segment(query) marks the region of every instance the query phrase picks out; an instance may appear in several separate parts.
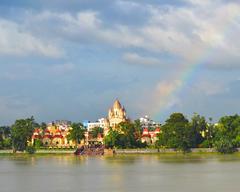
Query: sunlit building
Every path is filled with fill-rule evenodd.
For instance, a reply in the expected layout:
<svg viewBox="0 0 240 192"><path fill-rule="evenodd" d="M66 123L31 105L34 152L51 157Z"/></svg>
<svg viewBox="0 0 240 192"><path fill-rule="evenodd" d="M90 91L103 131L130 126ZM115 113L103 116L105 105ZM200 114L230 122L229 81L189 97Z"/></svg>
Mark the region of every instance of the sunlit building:
<svg viewBox="0 0 240 192"><path fill-rule="evenodd" d="M147 128L150 130L154 130L155 129L158 127L160 127L160 123L158 123L154 121L148 116L146 114L146 116L139 118L139 119L142 129Z"/></svg>
<svg viewBox="0 0 240 192"><path fill-rule="evenodd" d="M85 127L86 126L88 131L91 132L94 128L99 127L100 127L104 129L104 134L106 135L108 132L110 127L114 129L116 128L119 123L126 122L127 120L126 111L124 107L123 107L119 101L120 100L115 100L114 104L113 105L108 111L108 117L106 118L102 118L95 122L89 122L85 123Z"/></svg>
<svg viewBox="0 0 240 192"><path fill-rule="evenodd" d="M155 129L156 130L151 131L150 132L148 128L144 128L143 131L142 135L141 140L144 144L145 141L147 144L153 144L157 141L157 137L160 132L160 128L159 127Z"/></svg>
<svg viewBox="0 0 240 192"><path fill-rule="evenodd" d="M32 142L31 140L32 145L38 140L41 142L44 147L65 148L70 148L75 146L75 142L67 139L70 129L71 131L70 123L65 124L64 122L58 123L53 122L48 124L46 129L44 130L39 129L35 129L32 136Z"/></svg>
<svg viewBox="0 0 240 192"><path fill-rule="evenodd" d="M127 120L126 111L124 107L123 107L119 101L120 100L115 100L114 104L113 105L109 110L108 115L109 126L113 128L115 128L118 124L122 122L126 122Z"/></svg>
<svg viewBox="0 0 240 192"><path fill-rule="evenodd" d="M100 118L102 119L98 119L98 121L94 122L88 122L87 125L87 129L90 133L94 128L99 127L104 129L109 126L109 123L107 119L105 118Z"/></svg>

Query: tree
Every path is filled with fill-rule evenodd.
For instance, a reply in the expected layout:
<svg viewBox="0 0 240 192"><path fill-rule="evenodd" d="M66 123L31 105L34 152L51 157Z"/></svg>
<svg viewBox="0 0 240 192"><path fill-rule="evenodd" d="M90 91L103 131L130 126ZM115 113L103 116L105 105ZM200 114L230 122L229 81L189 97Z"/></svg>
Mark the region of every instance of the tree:
<svg viewBox="0 0 240 192"><path fill-rule="evenodd" d="M108 133L104 138L104 143L107 148L112 148L117 146L117 140L119 139L120 135L120 133L118 131L114 130L111 128L110 129L108 132Z"/></svg>
<svg viewBox="0 0 240 192"><path fill-rule="evenodd" d="M169 117L171 118L167 119L165 123L162 127L161 131L162 131L160 135L159 133L158 139L159 139L158 143L168 148L176 148L181 150L185 152L186 151L191 147L191 136L192 134L190 126L188 121L183 114L179 113L174 113Z"/></svg>
<svg viewBox="0 0 240 192"><path fill-rule="evenodd" d="M4 141L5 138L9 138L11 134L10 127L6 126L1 126L0 129L0 136Z"/></svg>
<svg viewBox="0 0 240 192"><path fill-rule="evenodd" d="M68 136L67 135L68 140L71 140L75 141L75 144L77 148L78 144L80 144L82 139L85 139L85 131L86 131L82 124L80 123L72 123L71 125L71 129Z"/></svg>
<svg viewBox="0 0 240 192"><path fill-rule="evenodd" d="M134 132L136 140L141 141L142 132L142 128L140 120L138 119L139 120L135 120L134 123L134 131L135 133Z"/></svg>
<svg viewBox="0 0 240 192"><path fill-rule="evenodd" d="M204 140L204 135L201 133L205 133L204 134L208 132L208 127L207 123L205 119L206 118L195 113L192 118L190 123L189 124L190 128L192 132L191 147L196 148L194 147L198 147Z"/></svg>
<svg viewBox="0 0 240 192"><path fill-rule="evenodd" d="M121 139L116 143L119 143L119 147L125 148L129 148L144 147L147 145L143 144L142 145L141 138L141 130L140 125L138 121L133 122L135 123L130 122L126 121L128 122L123 122L118 125L118 128L121 134L119 139Z"/></svg>
<svg viewBox="0 0 240 192"><path fill-rule="evenodd" d="M93 138L97 138L98 136L98 134L103 134L103 130L104 132L103 128L99 127L95 127L95 129L94 127L91 133Z"/></svg>
<svg viewBox="0 0 240 192"><path fill-rule="evenodd" d="M240 146L239 140L240 134L240 116L238 115L235 115L231 116L225 116L221 118L220 119L215 129L214 146L217 150L218 151L222 153L231 153L235 151L235 147L236 148Z"/></svg>
<svg viewBox="0 0 240 192"><path fill-rule="evenodd" d="M27 145L27 143L30 139L33 133L33 131L37 126L36 122L35 122L33 117L25 119L22 119L16 120L14 124L12 126L11 131L13 150L14 152L19 151L23 151L26 149Z"/></svg>
<svg viewBox="0 0 240 192"><path fill-rule="evenodd" d="M11 148L11 134L10 127L6 126L1 126L0 129L0 148Z"/></svg>

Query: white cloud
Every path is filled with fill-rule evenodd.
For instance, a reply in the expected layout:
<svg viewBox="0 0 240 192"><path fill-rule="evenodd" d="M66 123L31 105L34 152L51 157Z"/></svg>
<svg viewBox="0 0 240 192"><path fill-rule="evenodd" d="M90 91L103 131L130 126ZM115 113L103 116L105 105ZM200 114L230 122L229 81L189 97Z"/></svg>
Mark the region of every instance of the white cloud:
<svg viewBox="0 0 240 192"><path fill-rule="evenodd" d="M224 66L233 67L231 66L239 67L238 61L240 57L238 53L240 50L240 43L235 42L240 31L240 24L237 18L240 8L240 4L231 2L227 3L223 1L209 1L187 0L192 6L185 6L177 7L172 5L160 7L150 5L146 6L136 2L131 5L135 7L142 6L149 12L150 16L146 18L146 22L140 26L123 25L116 23L109 24L100 17L101 14L93 11L84 11L77 14L57 13L44 13L46 20L57 20L59 25L53 27L59 28L59 33L63 36L64 40L68 39L77 43L87 44L92 43L101 45L106 44L118 48L139 48L147 51L156 53L167 54L173 57L181 58L185 63L189 63L190 65L203 57L210 57L205 61L208 66L226 67ZM142 60L141 64L146 62L150 58L137 58L136 55L127 55L128 59ZM130 2L125 2L119 1L118 6L122 7L122 4ZM179 64L178 60L175 64Z"/></svg>
<svg viewBox="0 0 240 192"><path fill-rule="evenodd" d="M0 55L11 55L22 56L34 54L50 57L58 57L62 56L62 52L55 46L49 43L42 41L38 38L34 36L27 31L22 29L19 24L9 21L1 19L0 20Z"/></svg>
<svg viewBox="0 0 240 192"><path fill-rule="evenodd" d="M47 39L61 39L62 42L70 41L82 45L86 45L111 46L115 48L127 49L127 52L131 52L131 48L135 48L140 49L149 53L160 53L162 55L166 54L170 57L178 58L182 61L175 61L176 65L182 62L191 64L204 57L209 57L204 62L209 66L226 67L239 67L239 59L240 43L236 40L240 31L240 24L238 17L240 10L240 4L232 1L208 0L204 1L196 0L184 0L188 3L183 6L176 6L172 5L162 6L157 6L142 4L138 2L122 1L118 0L114 5L128 12L130 10L124 9L124 5L129 5L129 9L134 8L144 9L146 14L146 21L140 25L134 26L129 23L125 25L113 22L109 23L107 19L102 16L100 12L89 10L81 11L77 13L62 13L45 11L35 14L28 12L25 16L22 29L15 23L11 30L16 39L11 44L7 46L2 37L1 47L5 47L0 52L9 52L22 54L26 52L37 52L43 55L55 56L59 54L59 50L51 44L47 43L43 43L37 38L31 34L37 34L37 36L43 36ZM128 59L133 59L137 60L142 59L140 64L149 62L154 63L152 56L149 54L149 58L142 57L140 58L135 55L128 55ZM10 39L6 30L1 29L6 37ZM165 63L165 58L162 57L160 64ZM18 30L23 29L23 33ZM18 49L13 48L18 47Z"/></svg>

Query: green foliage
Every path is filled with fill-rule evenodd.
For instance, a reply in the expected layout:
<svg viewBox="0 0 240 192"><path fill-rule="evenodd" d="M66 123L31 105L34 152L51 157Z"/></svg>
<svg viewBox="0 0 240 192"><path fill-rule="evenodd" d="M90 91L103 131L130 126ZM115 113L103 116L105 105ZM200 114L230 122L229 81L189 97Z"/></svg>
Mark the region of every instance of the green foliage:
<svg viewBox="0 0 240 192"><path fill-rule="evenodd" d="M236 147L240 147L240 135L237 135L235 139L233 139L233 142Z"/></svg>
<svg viewBox="0 0 240 192"><path fill-rule="evenodd" d="M110 147L110 148L114 147L121 148L141 148L146 147L146 144L145 143L141 143L141 139L140 141L141 135L140 125L137 121L133 123L129 122L124 122L119 124L116 130L110 129L107 136L105 136L104 141L106 147Z"/></svg>
<svg viewBox="0 0 240 192"><path fill-rule="evenodd" d="M27 145L27 141L29 141L33 133L34 128L38 127L37 126L37 124L35 122L33 117L26 119L15 120L17 121L12 126L11 130L13 149L15 151L23 151L26 149Z"/></svg>
<svg viewBox="0 0 240 192"><path fill-rule="evenodd" d="M117 140L119 140L120 135L118 131L114 130L111 128L110 129L108 133L104 138L104 143L107 148L112 148L116 146L117 146Z"/></svg>
<svg viewBox="0 0 240 192"><path fill-rule="evenodd" d="M221 138L216 141L215 140L214 146L218 152L226 154L227 153L232 153L236 151L236 150L231 140L231 139L224 137Z"/></svg>
<svg viewBox="0 0 240 192"><path fill-rule="evenodd" d="M192 133L188 123L188 121L184 116L183 114L179 113L173 113L170 117L170 118L166 120L166 122L162 127L162 132L158 137L158 145L160 146L162 145L167 147L168 148L175 148L184 151L188 151L191 146L191 139Z"/></svg>
<svg viewBox="0 0 240 192"><path fill-rule="evenodd" d="M11 138L10 138L11 136L10 127L6 126L1 126L0 129L0 149L7 149L11 147Z"/></svg>
<svg viewBox="0 0 240 192"><path fill-rule="evenodd" d="M103 130L104 132L103 128L99 127L95 127L95 129L94 127L91 133L93 138L97 138L98 134L103 134Z"/></svg>
<svg viewBox="0 0 240 192"><path fill-rule="evenodd" d="M217 150L218 151L222 153L231 153L235 151L236 147L239 147L240 143L240 116L236 115L232 116L228 116L222 117L219 121L218 125L216 127L214 141L214 146Z"/></svg>
<svg viewBox="0 0 240 192"><path fill-rule="evenodd" d="M43 145L41 140L39 139L35 139L34 142L34 147L37 149L41 148Z"/></svg>
<svg viewBox="0 0 240 192"><path fill-rule="evenodd" d="M7 139L3 139L2 146L3 144L3 148L8 149L10 149L12 146L12 142L11 138L5 138Z"/></svg>
<svg viewBox="0 0 240 192"><path fill-rule="evenodd" d="M77 148L77 145L82 141L80 140L85 139L85 131L86 131L82 124L80 123L72 123L71 128L73 129L71 129L67 138L69 139L67 140L71 140L75 141L76 145Z"/></svg>
<svg viewBox="0 0 240 192"><path fill-rule="evenodd" d="M213 145L213 144L211 140L205 140L198 146L201 148L211 148L209 147Z"/></svg>
<svg viewBox="0 0 240 192"><path fill-rule="evenodd" d="M201 133L203 133L201 132L207 133L208 126L206 121L204 117L199 115L195 113L192 118L190 123L189 124L189 128L190 128L192 132L191 141L191 147L193 147L194 148L199 146L204 140L204 138Z"/></svg>
<svg viewBox="0 0 240 192"><path fill-rule="evenodd" d="M118 141L118 146L124 148L141 148L147 146L144 144L142 144L141 139L141 131L140 122L136 121L134 123L128 122L124 122L119 124L119 130L121 134L121 136Z"/></svg>
<svg viewBox="0 0 240 192"><path fill-rule="evenodd" d="M25 149L28 154L33 154L37 151L36 150L34 146L27 146L26 149Z"/></svg>

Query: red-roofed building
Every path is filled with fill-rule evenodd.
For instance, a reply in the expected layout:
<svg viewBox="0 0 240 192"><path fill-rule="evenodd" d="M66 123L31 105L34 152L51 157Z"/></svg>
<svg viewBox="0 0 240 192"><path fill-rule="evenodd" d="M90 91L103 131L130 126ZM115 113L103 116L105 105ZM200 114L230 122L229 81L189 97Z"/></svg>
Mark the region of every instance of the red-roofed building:
<svg viewBox="0 0 240 192"><path fill-rule="evenodd" d="M148 128L144 128L143 131L142 135L141 140L144 144L145 141L147 144L152 144L156 142L157 141L157 137L160 132L160 128L159 127L157 128L153 131L149 131Z"/></svg>
<svg viewBox="0 0 240 192"><path fill-rule="evenodd" d="M43 146L48 147L53 147L64 148L75 147L75 142L67 139L67 135L68 135L71 128L67 125L65 126L68 126L66 129L63 129L57 125L53 124L48 124L47 128L43 131L42 129L35 129L32 136L32 145L34 145L35 140L38 139L42 141Z"/></svg>

